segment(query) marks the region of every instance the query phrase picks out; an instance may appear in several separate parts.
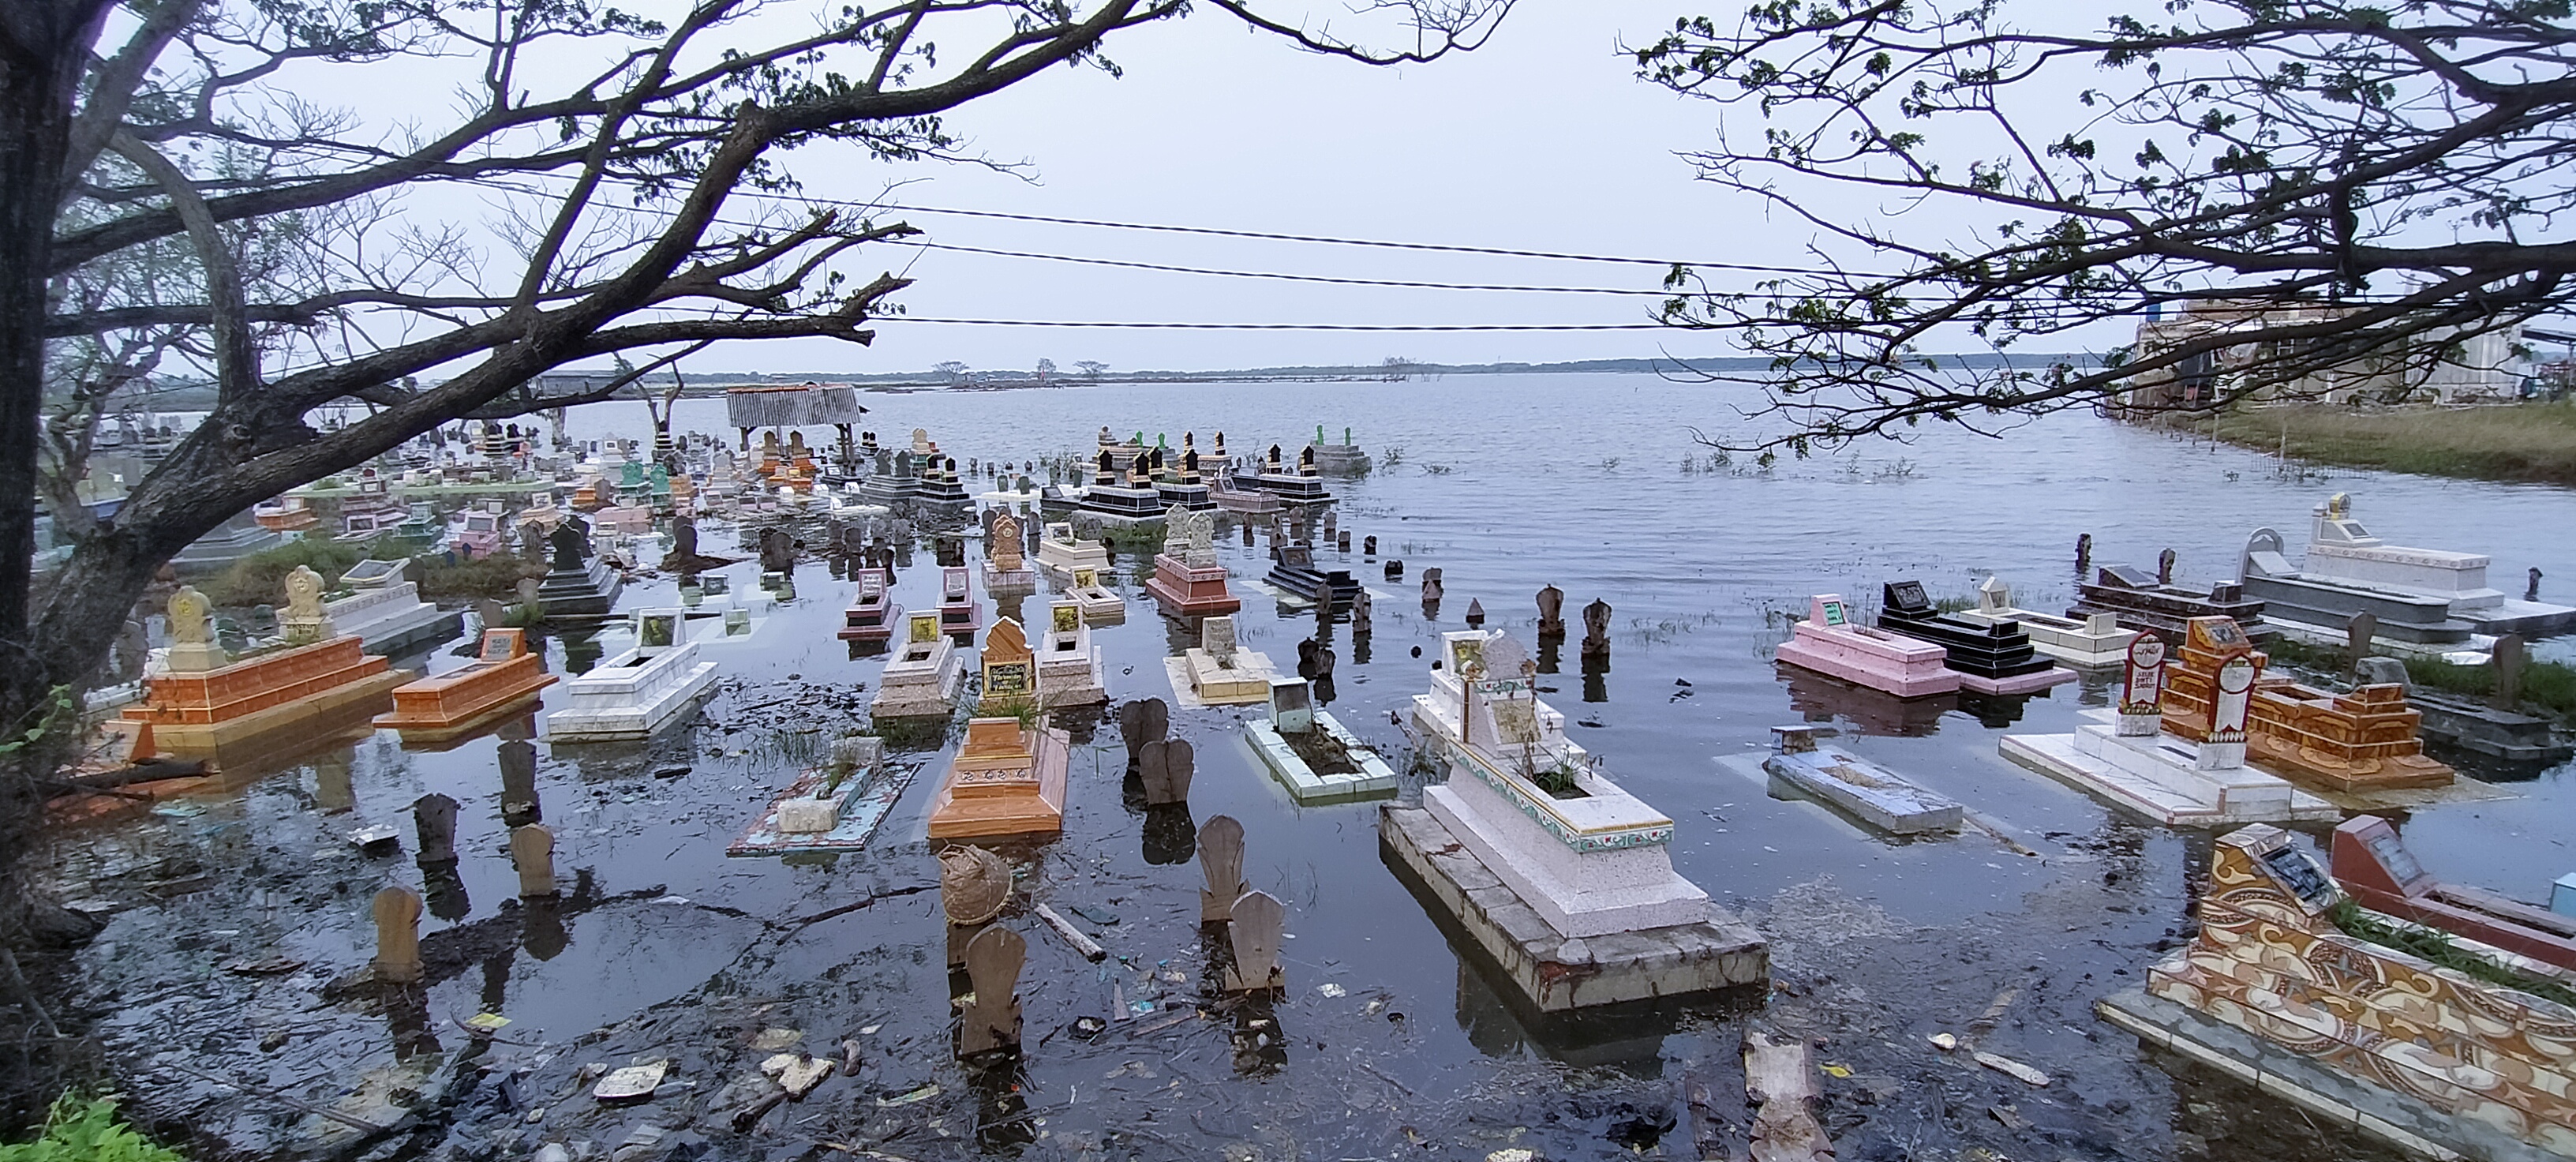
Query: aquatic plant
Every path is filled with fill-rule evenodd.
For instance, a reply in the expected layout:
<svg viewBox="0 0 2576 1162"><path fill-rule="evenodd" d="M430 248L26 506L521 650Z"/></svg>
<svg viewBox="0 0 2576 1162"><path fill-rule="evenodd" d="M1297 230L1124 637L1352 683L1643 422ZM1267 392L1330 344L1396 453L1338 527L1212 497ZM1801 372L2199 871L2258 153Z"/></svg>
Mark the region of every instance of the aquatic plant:
<svg viewBox="0 0 2576 1162"><path fill-rule="evenodd" d="M182 1154L150 1141L115 1117L116 1101L112 1098L83 1098L67 1094L53 1103L41 1136L27 1143L0 1145L0 1162L184 1162Z"/></svg>
<svg viewBox="0 0 2576 1162"><path fill-rule="evenodd" d="M1443 464L1426 464L1423 470L1429 475L1447 475L1453 471L1452 466Z"/></svg>

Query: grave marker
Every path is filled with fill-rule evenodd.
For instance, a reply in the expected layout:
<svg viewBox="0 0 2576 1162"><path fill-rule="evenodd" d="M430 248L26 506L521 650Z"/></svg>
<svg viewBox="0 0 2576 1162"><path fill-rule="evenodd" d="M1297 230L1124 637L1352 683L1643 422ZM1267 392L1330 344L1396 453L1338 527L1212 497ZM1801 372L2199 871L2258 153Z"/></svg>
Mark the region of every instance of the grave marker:
<svg viewBox="0 0 2576 1162"><path fill-rule="evenodd" d="M418 849L416 861L422 865L452 863L458 859L454 846L459 805L456 800L446 795L433 793L420 797L414 805Z"/></svg>
<svg viewBox="0 0 2576 1162"><path fill-rule="evenodd" d="M1246 893L1247 887L1241 876L1243 849L1243 829L1239 822L1230 816L1218 815L1200 828L1198 834L1198 855L1208 887L1201 891L1202 924L1232 920L1235 901Z"/></svg>
<svg viewBox="0 0 2576 1162"><path fill-rule="evenodd" d="M1016 1050L1020 1044L1021 1012L1015 988L1026 959L1025 940L1011 929L997 926L985 929L966 945L965 964L973 992L963 1008L958 1055L967 1057L994 1050Z"/></svg>
<svg viewBox="0 0 2576 1162"><path fill-rule="evenodd" d="M1229 935L1235 961L1226 974L1226 988L1235 992L1275 990L1284 987L1284 972L1278 958L1284 938L1284 907L1266 892L1246 892L1232 903Z"/></svg>
<svg viewBox="0 0 2576 1162"><path fill-rule="evenodd" d="M378 936L378 949L374 964L376 978L389 983L408 984L420 981L424 971L419 949L418 921L422 908L421 897L407 887L385 887L373 899L373 914Z"/></svg>
<svg viewBox="0 0 2576 1162"><path fill-rule="evenodd" d="M553 866L554 835L543 825L531 824L512 829L510 843L512 858L520 879L520 895L523 899L552 897L559 894Z"/></svg>

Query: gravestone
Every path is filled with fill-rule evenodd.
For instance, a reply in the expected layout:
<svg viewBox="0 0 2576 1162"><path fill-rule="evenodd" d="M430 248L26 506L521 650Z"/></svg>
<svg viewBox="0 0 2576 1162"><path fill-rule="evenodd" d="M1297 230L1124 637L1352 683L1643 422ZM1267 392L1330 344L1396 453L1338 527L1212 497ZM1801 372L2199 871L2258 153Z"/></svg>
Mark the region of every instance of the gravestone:
<svg viewBox="0 0 2576 1162"><path fill-rule="evenodd" d="M1198 834L1198 854L1207 886L1201 893L1203 924L1232 920L1234 902L1248 891L1241 874L1243 851L1243 828L1232 816L1218 815L1200 828Z"/></svg>
<svg viewBox="0 0 2576 1162"><path fill-rule="evenodd" d="M1160 697L1127 702L1118 709L1118 723L1121 737L1127 749L1131 766L1140 761L1140 750L1146 744L1163 740L1167 735L1169 720L1169 707Z"/></svg>
<svg viewBox="0 0 2576 1162"><path fill-rule="evenodd" d="M1539 616L1538 629L1539 636L1543 638L1562 638L1566 632L1566 624L1561 616L1564 599L1563 592L1551 584L1539 591L1536 597Z"/></svg>
<svg viewBox="0 0 2576 1162"><path fill-rule="evenodd" d="M1583 609L1582 616L1586 629L1586 635L1581 646L1581 654L1586 657L1606 657L1610 651L1609 629L1612 615L1612 607L1602 600L1597 598Z"/></svg>
<svg viewBox="0 0 2576 1162"><path fill-rule="evenodd" d="M998 513L992 525L993 546L989 563L992 570L999 572L1016 572L1024 569L1020 523L1006 512Z"/></svg>
<svg viewBox="0 0 2576 1162"><path fill-rule="evenodd" d="M378 946L374 966L376 978L389 983L406 984L418 982L424 973L419 946L418 920L422 909L421 897L411 889L395 886L383 889L373 898L373 915L377 930Z"/></svg>
<svg viewBox="0 0 2576 1162"><path fill-rule="evenodd" d="M504 741L497 747L497 758L503 783L500 804L501 817L505 825L513 828L541 821L541 809L535 784L536 748L525 736L511 740L505 731Z"/></svg>
<svg viewBox="0 0 2576 1162"><path fill-rule="evenodd" d="M2526 647L2519 635L2508 634L2497 637L2491 653L2495 676L2495 684L2490 703L2497 709L2510 711L2518 709L2522 676L2526 660Z"/></svg>
<svg viewBox="0 0 2576 1162"><path fill-rule="evenodd" d="M2000 616L2011 607L2010 588L1997 577L1990 577L1977 588L1978 611L1983 614Z"/></svg>
<svg viewBox="0 0 2576 1162"><path fill-rule="evenodd" d="M2347 627L2347 660L2353 666L2357 667L2359 660L2368 655L2377 630L2377 617L2366 610L2355 614L2349 619Z"/></svg>
<svg viewBox="0 0 2576 1162"><path fill-rule="evenodd" d="M310 645L335 636L332 625L325 611L322 598L324 583L320 575L307 565L299 565L287 574L284 584L288 604L280 620L283 639L290 645Z"/></svg>
<svg viewBox="0 0 2576 1162"><path fill-rule="evenodd" d="M1445 588L1443 584L1443 570L1439 567L1429 567L1422 571L1421 580L1421 599L1425 605L1435 605L1445 597Z"/></svg>
<svg viewBox="0 0 2576 1162"><path fill-rule="evenodd" d="M1349 608L1353 637L1366 636L1373 632L1371 622L1372 600L1369 592L1363 587L1354 592Z"/></svg>
<svg viewBox="0 0 2576 1162"><path fill-rule="evenodd" d="M2409 677L2401 659L2383 656L2361 658L2356 668L2357 681L2364 685L2391 684L2405 686L2409 684Z"/></svg>
<svg viewBox="0 0 2576 1162"><path fill-rule="evenodd" d="M1214 616L1203 619L1201 627L1200 649L1220 665L1231 667L1238 651L1234 620L1231 616Z"/></svg>
<svg viewBox="0 0 2576 1162"><path fill-rule="evenodd" d="M1363 539L1363 549L1364 557L1373 559L1376 555L1378 550L1378 538L1371 534Z"/></svg>
<svg viewBox="0 0 2576 1162"><path fill-rule="evenodd" d="M1235 992L1274 990L1284 987L1284 971L1278 957L1284 940L1284 907L1266 892L1246 892L1232 903L1229 936L1235 960L1226 975L1226 989Z"/></svg>
<svg viewBox="0 0 2576 1162"><path fill-rule="evenodd" d="M1340 530L1336 535L1336 546L1339 553L1347 554L1351 549L1351 533L1347 530Z"/></svg>
<svg viewBox="0 0 2576 1162"><path fill-rule="evenodd" d="M2178 557L2175 550L2168 548L2160 552L2158 567L2158 585L2171 585Z"/></svg>
<svg viewBox="0 0 2576 1162"><path fill-rule="evenodd" d="M2162 639L2151 633L2140 633L2132 641L2125 655L2123 680L2116 708L2117 719L2116 734L2125 737L2155 737L2161 730L2161 699L2165 677L2166 646Z"/></svg>
<svg viewBox="0 0 2576 1162"><path fill-rule="evenodd" d="M519 874L521 898L548 898L559 894L553 866L554 835L542 825L530 824L514 828L511 833L510 846L514 865Z"/></svg>
<svg viewBox="0 0 2576 1162"><path fill-rule="evenodd" d="M456 800L443 794L431 793L416 799L414 809L418 847L416 861L424 865L454 862L458 859L454 846L459 805Z"/></svg>
<svg viewBox="0 0 2576 1162"><path fill-rule="evenodd" d="M1186 803L1194 776L1194 747L1185 739L1170 739L1146 743L1138 752L1140 775L1148 807Z"/></svg>
<svg viewBox="0 0 2576 1162"><path fill-rule="evenodd" d="M2258 680L2260 668L2244 653L2230 658L2218 668L2212 702L2210 732L2200 748L2197 766L2203 770L2233 770L2244 766L2252 691Z"/></svg>
<svg viewBox="0 0 2576 1162"><path fill-rule="evenodd" d="M196 673L221 668L228 661L222 649L211 640L210 601L192 586L182 585L167 602L167 630L170 642L167 654L167 668L174 673Z"/></svg>
<svg viewBox="0 0 2576 1162"><path fill-rule="evenodd" d="M1486 616L1479 599L1471 598L1471 602L1466 612L1466 623L1471 627L1480 627L1484 624Z"/></svg>
<svg viewBox="0 0 2576 1162"><path fill-rule="evenodd" d="M506 625L507 613L500 603L487 597L478 599L475 606L481 626L487 629Z"/></svg>
<svg viewBox="0 0 2576 1162"><path fill-rule="evenodd" d="M2537 566L2528 568L2526 590L2522 600L2529 602L2537 602L2539 598L2539 587L2544 574Z"/></svg>
<svg viewBox="0 0 2576 1162"><path fill-rule="evenodd" d="M2090 533L2081 533L2077 539L2075 555L2075 573L2080 577L2086 574L2089 568L2092 538Z"/></svg>
<svg viewBox="0 0 2576 1162"><path fill-rule="evenodd" d="M786 573L793 568L795 553L795 542L785 530L773 526L760 531L758 542L758 555L762 570L767 573Z"/></svg>
<svg viewBox="0 0 2576 1162"><path fill-rule="evenodd" d="M692 517L684 515L675 518L672 533L673 543L671 555L675 561L689 561L697 557L697 531Z"/></svg>
<svg viewBox="0 0 2576 1162"><path fill-rule="evenodd" d="M1000 618L988 635L980 657L982 678L981 696L986 709L998 709L1035 698L1035 658L1016 619Z"/></svg>
<svg viewBox="0 0 2576 1162"><path fill-rule="evenodd" d="M973 993L962 1009L958 1056L967 1057L995 1050L1016 1050L1020 1044L1021 1014L1016 987L1026 956L1025 940L1007 926L986 928L969 942L965 951L965 965Z"/></svg>
<svg viewBox="0 0 2576 1162"><path fill-rule="evenodd" d="M1249 521L1240 526L1242 537L1242 544L1247 547L1255 545L1255 529Z"/></svg>

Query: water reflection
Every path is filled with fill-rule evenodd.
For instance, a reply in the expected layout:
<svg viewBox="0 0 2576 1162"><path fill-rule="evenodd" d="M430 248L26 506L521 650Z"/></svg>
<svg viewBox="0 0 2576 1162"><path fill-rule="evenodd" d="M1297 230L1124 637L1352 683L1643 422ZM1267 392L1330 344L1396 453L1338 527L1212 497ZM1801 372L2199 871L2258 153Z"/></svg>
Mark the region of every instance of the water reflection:
<svg viewBox="0 0 2576 1162"><path fill-rule="evenodd" d="M1960 708L1959 694L1951 693L1907 699L1783 663L1775 665L1778 676L1787 686L1790 704L1810 722L1845 721L1864 736L1927 737L1938 732L1941 715Z"/></svg>

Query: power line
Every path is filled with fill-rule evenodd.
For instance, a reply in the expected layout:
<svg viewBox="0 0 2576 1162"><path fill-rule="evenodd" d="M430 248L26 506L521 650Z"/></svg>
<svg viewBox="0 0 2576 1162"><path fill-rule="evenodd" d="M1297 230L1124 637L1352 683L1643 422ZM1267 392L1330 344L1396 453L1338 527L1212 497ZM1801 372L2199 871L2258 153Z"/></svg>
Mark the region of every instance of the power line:
<svg viewBox="0 0 2576 1162"><path fill-rule="evenodd" d="M1674 292L1656 289L1457 283L1422 281L1369 279L1194 267L1125 260L1007 250L925 241L894 241L886 244L1010 258L1041 260L1187 274L1361 286L1448 290L1670 297Z"/></svg>
<svg viewBox="0 0 2576 1162"><path fill-rule="evenodd" d="M1562 324L1373 324L1081 321L929 318L897 314L870 317L871 323L900 323L1047 328L1101 328L1134 329L1275 331L1454 332L1540 332L1666 330L1675 329L1654 323Z"/></svg>

